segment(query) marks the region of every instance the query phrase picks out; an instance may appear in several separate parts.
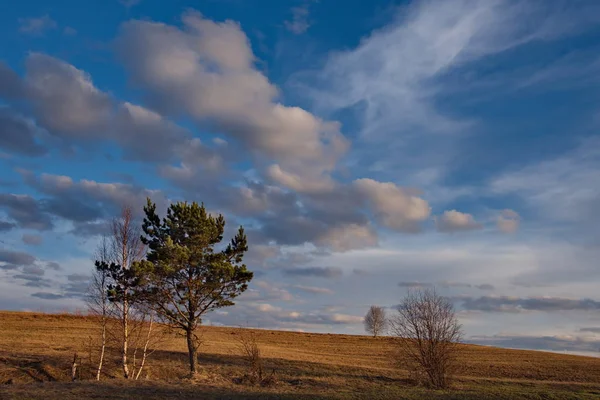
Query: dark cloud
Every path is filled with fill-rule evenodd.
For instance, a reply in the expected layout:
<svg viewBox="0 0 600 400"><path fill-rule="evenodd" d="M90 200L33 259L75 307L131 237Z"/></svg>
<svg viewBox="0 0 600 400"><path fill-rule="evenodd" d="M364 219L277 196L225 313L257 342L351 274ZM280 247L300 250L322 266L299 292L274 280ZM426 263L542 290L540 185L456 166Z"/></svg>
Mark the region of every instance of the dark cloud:
<svg viewBox="0 0 600 400"><path fill-rule="evenodd" d="M248 291L243 294L243 299L250 301L289 301L293 300L293 296L287 290L277 286L275 284L264 281L257 281L252 284Z"/></svg>
<svg viewBox="0 0 600 400"><path fill-rule="evenodd" d="M90 180L73 181L70 177L64 176L45 174L38 176L28 171L21 171L24 180L27 184L46 196L37 201L32 198L30 202L47 215L53 215L70 221L74 223L73 231L83 233L88 236L106 231L106 220L119 214L124 206L132 207L135 215L140 217L148 196L155 201L159 210L166 208L167 200L162 192L150 190L134 185L118 183L102 183Z"/></svg>
<svg viewBox="0 0 600 400"><path fill-rule="evenodd" d="M22 239L23 243L34 246L37 246L42 244L43 240L42 236L38 235L28 234L23 234Z"/></svg>
<svg viewBox="0 0 600 400"><path fill-rule="evenodd" d="M67 298L64 295L60 294L53 293L47 292L37 292L30 295L34 297L46 300L55 300Z"/></svg>
<svg viewBox="0 0 600 400"><path fill-rule="evenodd" d="M18 274L13 276L13 278L24 281L26 283L22 284L27 287L44 288L52 286L48 280L42 276L33 274L34 275L26 274Z"/></svg>
<svg viewBox="0 0 600 400"><path fill-rule="evenodd" d="M444 281L439 284L441 287L446 288L473 288L481 290L494 290L494 286L490 284L474 284L458 282L454 282Z"/></svg>
<svg viewBox="0 0 600 400"><path fill-rule="evenodd" d="M81 237L89 237L106 235L110 233L110 222L106 220L105 221L85 222L73 222L73 229L69 232L75 235Z"/></svg>
<svg viewBox="0 0 600 400"><path fill-rule="evenodd" d="M69 282L73 282L78 283L85 282L85 283L89 282L91 278L90 275L82 274L71 274L66 276Z"/></svg>
<svg viewBox="0 0 600 400"><path fill-rule="evenodd" d="M488 284L475 284L460 282L443 281L438 283L437 285L442 288L470 288L482 290L493 290L495 286ZM432 288L436 286L436 284L428 282L408 281L403 281L398 283L398 286L408 288Z"/></svg>
<svg viewBox="0 0 600 400"><path fill-rule="evenodd" d="M599 333L600 333L600 327L587 327L579 329L580 332Z"/></svg>
<svg viewBox="0 0 600 400"><path fill-rule="evenodd" d="M58 271L62 269L60 265L58 263L54 262L49 262L47 263L46 264L47 268L57 271Z"/></svg>
<svg viewBox="0 0 600 400"><path fill-rule="evenodd" d="M303 267L305 268L284 269L283 273L290 276L309 276L325 278L338 278L342 276L343 272L340 268L334 267Z"/></svg>
<svg viewBox="0 0 600 400"><path fill-rule="evenodd" d="M67 276L67 282L60 285L56 292L40 292L34 293L30 296L48 300L71 299L81 299L86 295L89 285L90 276L82 274L71 274ZM41 287L51 287L51 285L38 286Z"/></svg>
<svg viewBox="0 0 600 400"><path fill-rule="evenodd" d="M15 113L7 107L0 107L0 148L12 154L14 153L32 157L41 156L47 153L47 149L37 141L37 137L38 129L33 122L29 121Z"/></svg>
<svg viewBox="0 0 600 400"><path fill-rule="evenodd" d="M8 216L16 222L19 227L27 229L44 230L49 230L53 228L53 224L50 216L43 211L40 207L37 200L28 195L21 195L4 193L0 193L0 208L6 210Z"/></svg>
<svg viewBox="0 0 600 400"><path fill-rule="evenodd" d="M413 281L409 281L407 282L399 282L398 285L399 287L410 288L422 288L433 287L433 284L429 283L419 282Z"/></svg>
<svg viewBox="0 0 600 400"><path fill-rule="evenodd" d="M4 262L10 264L29 266L33 265L37 259L35 257L29 254L22 252L0 249L0 262Z"/></svg>
<svg viewBox="0 0 600 400"><path fill-rule="evenodd" d="M354 268L352 272L356 275L369 275L370 273L371 272L364 269L356 268Z"/></svg>
<svg viewBox="0 0 600 400"><path fill-rule="evenodd" d="M556 336L543 336L537 337L533 336L503 335L496 335L489 337L473 337L468 340L471 343L500 347L537 350L558 351L583 352L597 352L600 348L600 340L589 340L582 338L564 338Z"/></svg>
<svg viewBox="0 0 600 400"><path fill-rule="evenodd" d="M275 241L279 244L292 245L298 245L312 241L320 235L326 229L326 225L319 221L306 216L294 216L285 215L281 216L270 216L262 219L261 233L270 241Z"/></svg>
<svg viewBox="0 0 600 400"><path fill-rule="evenodd" d="M474 310L488 312L508 312L513 313L525 311L542 311L546 312L565 311L595 311L600 310L600 302L590 299L572 299L552 297L524 298L501 296L495 297L489 296L484 296L476 298L464 297L456 299L464 310Z"/></svg>
<svg viewBox="0 0 600 400"><path fill-rule="evenodd" d="M37 265L24 265L22 269L23 273L29 275L38 276L42 276L45 274L45 270L41 267Z"/></svg>
<svg viewBox="0 0 600 400"><path fill-rule="evenodd" d="M0 61L0 98L8 98L6 99L16 98L20 97L23 93L23 85L20 77L2 61Z"/></svg>
<svg viewBox="0 0 600 400"><path fill-rule="evenodd" d="M11 230L17 227L17 225L16 224L4 221L0 221L0 232L10 231Z"/></svg>
<svg viewBox="0 0 600 400"><path fill-rule="evenodd" d="M6 263L8 264L0 265L0 269L5 270L15 270L19 268L19 266L14 264L12 264Z"/></svg>
<svg viewBox="0 0 600 400"><path fill-rule="evenodd" d="M493 290L496 288L493 285L489 284L478 284L480 285L475 285L474 287L481 290Z"/></svg>
<svg viewBox="0 0 600 400"><path fill-rule="evenodd" d="M88 280L82 281L70 281L62 287L63 293L65 297L72 298L80 299L84 298L88 291L89 285L89 276Z"/></svg>
<svg viewBox="0 0 600 400"><path fill-rule="evenodd" d="M40 207L44 212L69 220L76 222L81 222L92 221L103 217L103 209L95 207L89 204L86 204L75 198L68 196L57 198L42 199L39 201Z"/></svg>

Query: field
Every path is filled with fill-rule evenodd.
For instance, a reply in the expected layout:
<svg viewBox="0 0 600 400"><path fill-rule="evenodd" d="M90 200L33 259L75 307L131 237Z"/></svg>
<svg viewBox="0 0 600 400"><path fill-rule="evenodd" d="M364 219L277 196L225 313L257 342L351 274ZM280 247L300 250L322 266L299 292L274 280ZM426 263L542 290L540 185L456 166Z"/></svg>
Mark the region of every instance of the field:
<svg viewBox="0 0 600 400"><path fill-rule="evenodd" d="M274 371L276 382L270 387L252 386L235 382L248 370L238 346L239 328L204 327L200 361L203 371L193 382L187 378L185 341L171 333L149 361L148 368L140 381L132 382L121 380L116 355L111 353L106 375L101 382L88 381L90 371L85 361L89 353L89 338L96 334L97 327L91 317L30 313L0 312L0 399L56 399L65 400L89 398L100 399L193 399L509 399L585 399L600 398L600 359L540 352L509 350L470 345L461 346L461 369L450 391L435 391L415 385L410 378L411 374L392 361L390 355L394 353L394 339L326 334L314 334L261 330L255 331L269 375ZM82 359L82 381L70 382L71 362L76 351Z"/></svg>

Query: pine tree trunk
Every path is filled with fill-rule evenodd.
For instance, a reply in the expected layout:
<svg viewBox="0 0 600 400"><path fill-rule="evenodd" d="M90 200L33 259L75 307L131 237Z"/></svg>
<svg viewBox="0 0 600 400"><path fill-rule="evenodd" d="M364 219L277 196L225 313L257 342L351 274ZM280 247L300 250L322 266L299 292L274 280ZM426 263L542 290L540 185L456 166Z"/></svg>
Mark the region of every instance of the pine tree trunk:
<svg viewBox="0 0 600 400"><path fill-rule="evenodd" d="M186 332L188 351L189 355L190 373L192 377L196 374L197 370L197 347L195 341L194 332L192 328L188 328Z"/></svg>

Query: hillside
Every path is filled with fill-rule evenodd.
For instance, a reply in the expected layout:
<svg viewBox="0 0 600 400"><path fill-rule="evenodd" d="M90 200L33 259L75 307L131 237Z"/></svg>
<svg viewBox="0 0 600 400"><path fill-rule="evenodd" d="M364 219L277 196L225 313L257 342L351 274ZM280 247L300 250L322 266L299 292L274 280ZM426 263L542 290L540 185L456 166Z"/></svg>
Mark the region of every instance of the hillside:
<svg viewBox="0 0 600 400"><path fill-rule="evenodd" d="M261 330L255 330L269 373L275 370L278 382L269 389L235 383L235 378L244 375L245 364L238 347L239 328L204 327L200 361L205 371L194 383L187 380L185 344L182 338L170 334L149 362L146 379L138 382L126 382L118 378L119 371L115 355L108 355L112 362L106 368L107 375L100 383L84 381L69 383L71 361L76 351L83 360L82 379L89 373L86 362L90 337L95 335L96 326L90 317L31 313L0 312L0 399L23 399L140 398L154 399L173 398L307 398L340 399L344 398L389 399L435 398L444 399L519 398L542 399L583 399L600 398L600 359L540 352L501 349L470 345L462 346L460 375L449 392L434 391L414 386L409 379L409 372L395 365L389 356L394 353L393 339L327 334L314 334Z"/></svg>

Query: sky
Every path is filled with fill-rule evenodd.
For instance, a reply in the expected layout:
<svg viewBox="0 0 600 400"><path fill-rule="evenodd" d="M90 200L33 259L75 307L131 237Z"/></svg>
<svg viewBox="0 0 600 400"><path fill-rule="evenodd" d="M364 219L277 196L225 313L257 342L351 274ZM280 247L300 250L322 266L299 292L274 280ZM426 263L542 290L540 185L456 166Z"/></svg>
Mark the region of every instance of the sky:
<svg viewBox="0 0 600 400"><path fill-rule="evenodd" d="M93 254L109 220L128 204L140 215L147 196L163 211L174 201L203 201L210 213L222 213L227 220L226 239L242 224L248 235L250 249L244 261L256 275L237 305L208 314L203 323L318 332L363 334L362 318L371 304L386 307L389 315L410 289L433 287L453 302L468 343L593 354L600 351L600 62L600 4L595 1L432 0L396 1L277 0L171 1L150 0L56 1L0 1L0 237L0 309L55 312L85 308L82 298L93 267Z"/></svg>

